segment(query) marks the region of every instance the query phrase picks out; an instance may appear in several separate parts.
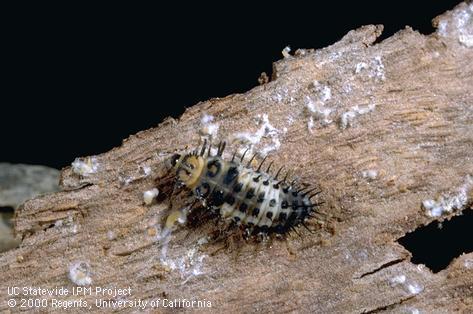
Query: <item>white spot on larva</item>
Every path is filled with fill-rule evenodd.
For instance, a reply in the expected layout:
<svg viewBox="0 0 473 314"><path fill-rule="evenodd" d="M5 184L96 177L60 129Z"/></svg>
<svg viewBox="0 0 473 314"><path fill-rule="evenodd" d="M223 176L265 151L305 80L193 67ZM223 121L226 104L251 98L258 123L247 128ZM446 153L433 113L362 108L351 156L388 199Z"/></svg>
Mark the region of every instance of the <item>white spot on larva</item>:
<svg viewBox="0 0 473 314"><path fill-rule="evenodd" d="M373 180L377 178L378 174L378 171L375 169L369 169L361 172L363 178L365 178L369 180Z"/></svg>
<svg viewBox="0 0 473 314"><path fill-rule="evenodd" d="M290 54L291 48L288 46L286 46L281 52L284 58L288 58L292 56Z"/></svg>
<svg viewBox="0 0 473 314"><path fill-rule="evenodd" d="M431 199L422 201L422 205L426 211L426 214L432 217L438 217L445 214L449 214L455 211L463 209L467 203L469 190L473 187L473 179L469 174L465 180L464 184L454 193L445 194L441 196L436 200Z"/></svg>
<svg viewBox="0 0 473 314"><path fill-rule="evenodd" d="M159 194L159 190L156 188L151 189L153 190L148 190L143 193L143 198L144 202L146 205L150 205Z"/></svg>
<svg viewBox="0 0 473 314"><path fill-rule="evenodd" d="M371 105L361 107L357 105L352 107L351 108L350 110L345 112L341 114L340 119L340 125L342 129L344 129L348 127L353 125L354 120L357 116L365 114L374 111L374 110L376 106L375 104L369 104Z"/></svg>
<svg viewBox="0 0 473 314"><path fill-rule="evenodd" d="M202 137L207 137L210 139L215 138L218 132L219 126L217 123L213 123L214 119L213 115L204 114L201 119L201 124L202 126L200 130L200 133Z"/></svg>
<svg viewBox="0 0 473 314"><path fill-rule="evenodd" d="M71 281L75 284L79 286L88 286L92 284L92 282L90 266L87 262L80 261L70 265L69 270L68 276Z"/></svg>
<svg viewBox="0 0 473 314"><path fill-rule="evenodd" d="M253 150L256 145L260 144L261 140L264 138L270 139L270 143L263 146L259 149L258 153L262 156L266 156L270 152L278 149L281 145L279 138L280 130L271 125L267 114L257 115L257 124L261 126L257 131L253 133L247 132L242 132L234 134L233 140L245 144Z"/></svg>
<svg viewBox="0 0 473 314"><path fill-rule="evenodd" d="M71 163L72 169L74 173L82 176L85 177L97 172L99 168L99 165L97 160L96 157L92 156L93 157L80 158L76 158L72 164Z"/></svg>

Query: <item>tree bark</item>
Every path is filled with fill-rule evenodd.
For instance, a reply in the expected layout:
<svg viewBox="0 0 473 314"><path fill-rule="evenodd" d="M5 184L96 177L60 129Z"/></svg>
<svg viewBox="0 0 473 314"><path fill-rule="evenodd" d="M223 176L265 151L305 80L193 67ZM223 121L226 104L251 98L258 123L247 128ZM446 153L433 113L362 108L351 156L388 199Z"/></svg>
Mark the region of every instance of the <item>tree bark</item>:
<svg viewBox="0 0 473 314"><path fill-rule="evenodd" d="M116 297L115 300L136 300L179 299L210 301L214 312L284 312L297 311L309 313L440 312L473 312L473 252L455 259L445 270L435 273L410 261L410 253L395 241L408 232L436 220L442 221L471 208L473 193L473 9L472 4L463 3L436 19L437 32L425 36L408 27L382 42L374 43L382 31L382 26L369 25L350 32L334 45L318 50L299 50L275 63L271 81L244 93L207 101L189 108L178 120L168 119L155 128L130 136L121 146L62 171L61 192L42 196L26 202L16 213L15 230L23 239L20 247L0 255L0 310L20 310L8 307L7 287L66 287L70 291L77 285L69 277L70 267L76 262L87 262L93 287L131 288L131 296ZM323 204L320 209L327 217L310 220L310 227L323 226L313 234L302 228L284 240L273 239L263 243L250 242L228 247L220 241L208 241L207 237L215 226L207 224L194 228L181 226L170 235L165 257L161 235L163 218L168 212L166 200L148 205L143 204L143 192L154 188L163 160L174 153L194 150L204 137L228 141L227 152L250 147L259 160L266 154L278 165L290 169L298 179L321 188ZM42 297L46 299L76 300L82 298L96 310L95 299L114 299L94 294L84 296ZM173 309L160 307L158 311L166 312Z"/></svg>

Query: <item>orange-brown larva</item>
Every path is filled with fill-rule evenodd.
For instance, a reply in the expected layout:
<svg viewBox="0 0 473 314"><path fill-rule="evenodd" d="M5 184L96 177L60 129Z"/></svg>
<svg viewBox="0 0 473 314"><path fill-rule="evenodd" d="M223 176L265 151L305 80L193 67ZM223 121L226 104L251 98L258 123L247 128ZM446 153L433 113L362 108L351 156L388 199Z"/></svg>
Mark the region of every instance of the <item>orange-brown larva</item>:
<svg viewBox="0 0 473 314"><path fill-rule="evenodd" d="M225 142L218 144L218 152L214 157L210 153L211 149L204 143L201 151L183 155L175 154L168 161L168 165L176 179L177 184L191 190L193 197L201 201L209 208L217 212L221 218L231 220L244 229L247 235L266 234L284 234L300 225L304 225L305 220L311 217L319 203L312 203L311 198L318 194L314 189L306 188L300 189L287 182L286 178L279 180L280 169L274 177L269 174L271 163L265 172L261 170L265 158L256 169L249 167L255 156L245 165L243 164L244 154L239 161L235 161L235 154L231 160L225 160L222 156L225 146Z"/></svg>

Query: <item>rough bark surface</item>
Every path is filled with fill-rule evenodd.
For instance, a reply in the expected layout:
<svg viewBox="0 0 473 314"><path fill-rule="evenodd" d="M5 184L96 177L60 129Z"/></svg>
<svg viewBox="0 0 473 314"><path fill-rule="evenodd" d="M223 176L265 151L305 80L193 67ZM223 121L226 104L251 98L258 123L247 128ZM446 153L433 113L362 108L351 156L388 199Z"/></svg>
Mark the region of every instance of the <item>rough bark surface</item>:
<svg viewBox="0 0 473 314"><path fill-rule="evenodd" d="M422 35L408 27L380 43L375 43L383 27L371 25L350 32L336 44L321 50L299 50L275 63L272 80L247 92L201 103L188 109L179 120L168 119L157 127L131 136L119 147L86 161L87 170L63 169L61 184L64 191L27 201L17 212L15 229L24 238L20 247L0 255L0 310L8 310L6 289L10 286L75 287L68 277L70 264L80 260L89 263L93 286L131 288L133 294L121 300L183 299L210 300L214 312L288 312L327 313L420 312L425 313L473 311L473 253L461 255L444 270L434 274L429 269L410 262L410 254L396 240L419 226L447 218L471 207L473 166L473 4L464 3L434 20L439 30L431 35ZM229 140L229 150L241 148L251 142L252 150L262 155L268 153L275 163L291 169L301 180L321 187L325 203L320 210L328 215L326 226L314 234L300 228L301 236L291 235L286 241L274 240L267 243L248 243L236 248L222 248L222 242L201 243L213 226L207 225L191 229L181 226L171 235L167 255L163 258L159 235L162 217L167 213L167 202L143 205L143 192L154 188L157 170L165 157L176 151L194 150L201 137L210 133L217 140ZM97 295L81 297L93 305ZM78 296L68 296L61 299L76 300Z"/></svg>

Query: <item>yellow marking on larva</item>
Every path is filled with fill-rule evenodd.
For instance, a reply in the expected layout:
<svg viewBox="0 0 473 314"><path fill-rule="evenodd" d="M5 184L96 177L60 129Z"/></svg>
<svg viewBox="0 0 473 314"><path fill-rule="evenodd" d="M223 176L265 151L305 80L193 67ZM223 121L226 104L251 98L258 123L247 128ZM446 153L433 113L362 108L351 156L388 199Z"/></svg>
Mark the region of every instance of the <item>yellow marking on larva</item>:
<svg viewBox="0 0 473 314"><path fill-rule="evenodd" d="M200 178L204 168L204 161L202 157L194 156L190 156L184 161L182 163L180 167L181 169L178 174L180 179L188 188L193 189L197 184Z"/></svg>
<svg viewBox="0 0 473 314"><path fill-rule="evenodd" d="M175 225L177 221L181 218L182 214L180 210L172 210L170 214L168 216L166 220L165 226L166 228L171 230Z"/></svg>

